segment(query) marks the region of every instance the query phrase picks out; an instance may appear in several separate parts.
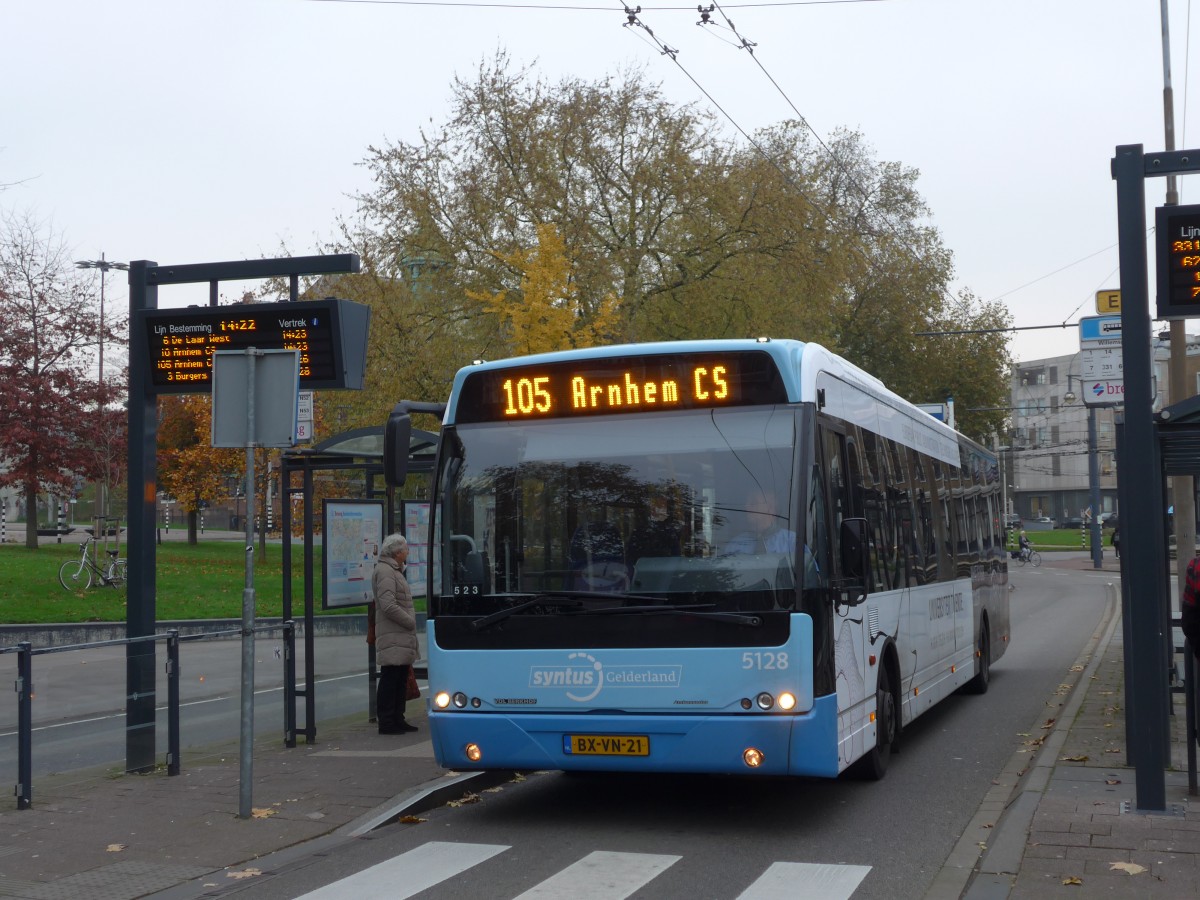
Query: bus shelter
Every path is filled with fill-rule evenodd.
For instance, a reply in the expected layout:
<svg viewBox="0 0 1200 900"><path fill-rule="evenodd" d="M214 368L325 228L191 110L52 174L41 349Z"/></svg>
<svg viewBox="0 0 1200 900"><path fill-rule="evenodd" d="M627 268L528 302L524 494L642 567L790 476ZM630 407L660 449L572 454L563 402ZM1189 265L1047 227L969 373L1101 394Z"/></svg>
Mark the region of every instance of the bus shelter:
<svg viewBox="0 0 1200 900"><path fill-rule="evenodd" d="M288 704L285 740L287 747L295 746L297 733L303 734L308 744L316 740L315 701L315 616L317 591L315 555L319 550L314 539L320 513L318 485L322 479L337 475L342 484L334 486L334 496L384 500L384 534L403 531L402 519L396 514L402 491L427 494L428 479L434 468L437 434L414 428L409 441L408 481L399 489L386 485L383 478L383 426L355 429L334 436L310 448L296 448L283 453L280 466L282 551L282 619L296 620L297 589L293 582L294 529L299 524L302 577L298 599L302 604L305 657L304 690L297 690L295 657L285 660L285 684L295 697L304 697L304 723L297 728L295 704ZM376 669L374 646L368 646L369 712L374 717Z"/></svg>
<svg viewBox="0 0 1200 900"><path fill-rule="evenodd" d="M1154 418L1164 477L1179 476L1200 477L1200 396L1193 396L1160 410ZM1196 683L1197 668L1192 649L1185 641L1175 642L1175 620L1171 617L1169 601L1163 611L1163 628L1168 637L1169 671L1172 675L1172 692L1185 692L1188 782L1190 795L1198 794L1197 747L1200 742L1200 695ZM1176 547L1179 554L1190 556L1194 548Z"/></svg>

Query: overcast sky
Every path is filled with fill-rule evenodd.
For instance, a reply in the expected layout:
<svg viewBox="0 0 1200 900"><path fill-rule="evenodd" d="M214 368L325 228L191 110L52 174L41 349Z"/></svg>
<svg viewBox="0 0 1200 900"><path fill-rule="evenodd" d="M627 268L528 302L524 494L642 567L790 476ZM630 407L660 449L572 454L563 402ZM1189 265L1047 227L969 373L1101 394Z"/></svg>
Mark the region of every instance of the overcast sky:
<svg viewBox="0 0 1200 900"><path fill-rule="evenodd" d="M1112 157L1117 144L1144 144L1148 152L1164 148L1161 0L855 0L722 6L742 37L756 44L753 59L726 28L698 27L695 6L641 6L640 20L677 52L678 64L660 53L644 30L629 28L620 3L556 0L550 6L299 0L1 0L0 77L6 97L0 147L0 208L32 213L61 233L77 258L190 263L309 253L334 236L336 217L354 212L353 195L370 187L361 163L370 144L416 139L420 127L444 122L453 76L468 77L500 47L553 82L563 76L597 79L632 64L642 66L673 101L710 107L732 129L752 130L794 116L789 100L822 138L840 126L862 130L878 157L920 170L918 186L955 261L956 284L985 300L1004 299L1020 326L1060 324L1094 314L1094 293L1119 284ZM1200 146L1200 115L1190 117L1189 0L1171 0L1170 34L1177 148ZM1012 347L1021 360L1077 351L1078 328L1019 332ZM206 287L161 289L163 307L206 302ZM121 274L108 280L108 302L124 304L127 290ZM1181 180L1181 203L1200 202L1199 181ZM1147 182L1148 210L1164 201L1165 182Z"/></svg>

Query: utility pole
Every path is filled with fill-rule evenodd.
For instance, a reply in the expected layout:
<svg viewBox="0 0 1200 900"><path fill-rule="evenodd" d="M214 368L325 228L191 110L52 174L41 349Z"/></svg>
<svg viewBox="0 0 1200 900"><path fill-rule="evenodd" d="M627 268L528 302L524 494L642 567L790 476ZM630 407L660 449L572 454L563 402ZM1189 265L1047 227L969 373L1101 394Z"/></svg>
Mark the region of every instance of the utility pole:
<svg viewBox="0 0 1200 900"><path fill-rule="evenodd" d="M1171 480L1171 486L1177 554L1175 569L1179 585L1183 584L1187 566L1193 556L1196 542L1194 481L1191 476L1175 475ZM1170 323L1169 402L1174 404L1192 396L1186 372L1187 340L1184 319L1172 319ZM1170 65L1168 0L1160 0L1164 83L1163 95L1164 113L1165 149L1169 152L1175 149L1173 102ZM1166 179L1166 192L1165 205L1172 206L1179 204L1176 175L1168 175Z"/></svg>

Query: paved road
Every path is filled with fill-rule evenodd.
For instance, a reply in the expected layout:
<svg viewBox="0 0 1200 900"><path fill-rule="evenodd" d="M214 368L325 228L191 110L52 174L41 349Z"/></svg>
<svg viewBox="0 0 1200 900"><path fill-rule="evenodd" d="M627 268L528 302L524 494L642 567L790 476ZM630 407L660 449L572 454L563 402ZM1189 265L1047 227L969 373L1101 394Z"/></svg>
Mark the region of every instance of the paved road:
<svg viewBox="0 0 1200 900"><path fill-rule="evenodd" d="M1059 709L1059 686L1100 621L1106 601L1103 585L1112 576L1044 567L1012 574L1013 639L1008 654L995 666L991 691L985 697L953 696L905 731L903 747L883 783L683 776L573 776L544 771L480 797L478 803L431 811L418 823L393 825L373 832L371 838L254 885L255 898L408 897L421 890L426 898L575 896L650 900L686 897L888 900L922 897L1002 769Z"/></svg>

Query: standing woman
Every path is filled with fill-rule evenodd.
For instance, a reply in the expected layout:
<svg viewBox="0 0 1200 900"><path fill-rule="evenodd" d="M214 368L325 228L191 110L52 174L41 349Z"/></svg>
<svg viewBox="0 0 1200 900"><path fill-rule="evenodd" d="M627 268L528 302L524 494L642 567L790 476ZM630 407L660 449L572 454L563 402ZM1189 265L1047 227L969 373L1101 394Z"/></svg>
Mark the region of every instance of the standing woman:
<svg viewBox="0 0 1200 900"><path fill-rule="evenodd" d="M417 658L418 650L415 615L410 588L403 574L408 554L408 545L404 535L392 534L383 541L372 578L376 609L375 616L375 643L380 672L377 693L377 710L378 730L380 734L398 734L418 731L417 727L406 722L405 712L408 671Z"/></svg>

